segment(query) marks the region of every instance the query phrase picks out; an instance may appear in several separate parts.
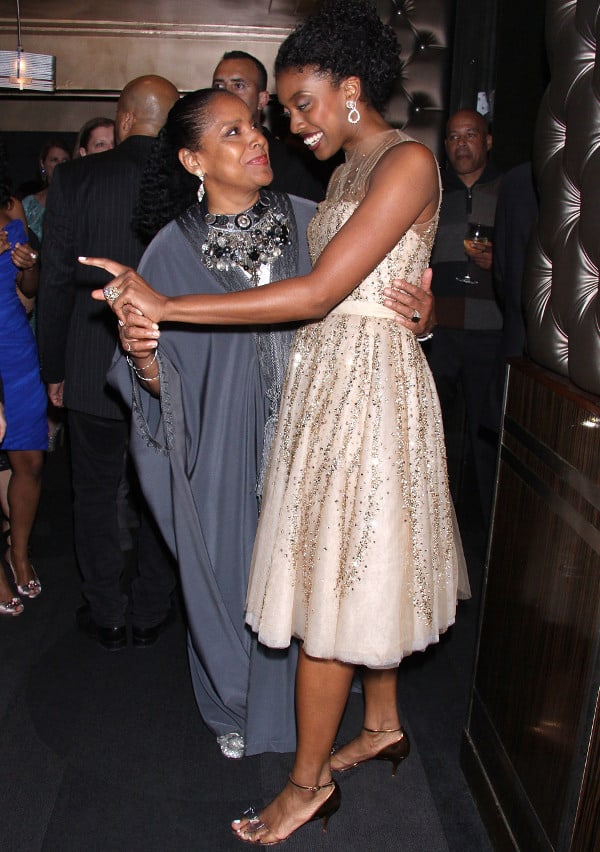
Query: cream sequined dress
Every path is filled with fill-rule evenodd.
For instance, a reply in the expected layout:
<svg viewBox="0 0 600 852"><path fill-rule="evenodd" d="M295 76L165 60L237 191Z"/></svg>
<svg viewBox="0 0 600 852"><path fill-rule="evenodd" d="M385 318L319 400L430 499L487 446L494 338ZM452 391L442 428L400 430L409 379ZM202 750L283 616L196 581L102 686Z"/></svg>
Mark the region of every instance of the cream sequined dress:
<svg viewBox="0 0 600 852"><path fill-rule="evenodd" d="M249 585L246 620L268 647L287 647L291 636L301 638L307 655L381 668L391 667L412 651L426 648L454 621L457 595L457 569L463 557L448 490L442 421L434 383L423 352L413 333L393 321L394 314L383 306L383 289L395 276L418 284L429 259L437 224L437 215L428 223L411 228L379 266L323 320L307 324L297 333L290 360L267 478ZM309 226L308 235L313 263L365 196L367 178L383 152L409 138L393 129L377 135L369 153L339 167L331 178L327 196Z"/></svg>

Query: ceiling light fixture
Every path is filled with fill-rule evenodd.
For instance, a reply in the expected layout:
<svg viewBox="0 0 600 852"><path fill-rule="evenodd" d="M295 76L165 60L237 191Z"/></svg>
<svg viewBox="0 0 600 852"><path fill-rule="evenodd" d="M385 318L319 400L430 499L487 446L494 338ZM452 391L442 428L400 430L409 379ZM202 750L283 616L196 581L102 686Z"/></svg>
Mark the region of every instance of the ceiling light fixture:
<svg viewBox="0 0 600 852"><path fill-rule="evenodd" d="M23 51L21 40L21 21L19 0L16 0L17 14L17 51L0 50L0 88L24 90L47 91L55 91L55 69L56 61L54 56L50 55L27 53Z"/></svg>

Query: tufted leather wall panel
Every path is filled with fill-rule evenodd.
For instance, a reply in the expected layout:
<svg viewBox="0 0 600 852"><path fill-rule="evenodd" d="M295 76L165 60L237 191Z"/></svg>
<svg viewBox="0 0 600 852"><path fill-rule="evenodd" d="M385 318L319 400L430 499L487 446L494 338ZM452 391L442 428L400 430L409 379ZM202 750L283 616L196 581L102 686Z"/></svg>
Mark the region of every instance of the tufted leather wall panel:
<svg viewBox="0 0 600 852"><path fill-rule="evenodd" d="M524 295L529 355L537 363L571 379L576 385L589 392L600 395L600 310L599 287L600 247L600 56L598 52L598 38L600 34L600 3L596 0L547 0L546 34L551 80L541 105L536 132L534 164L541 200L539 222L530 248L524 283Z"/></svg>
<svg viewBox="0 0 600 852"><path fill-rule="evenodd" d="M387 119L407 133L430 147L439 158L443 153L443 139L448 112L449 94L450 47L453 39L455 0L381 0L375 4L382 19L393 27L396 32L401 48L402 71L386 113Z"/></svg>

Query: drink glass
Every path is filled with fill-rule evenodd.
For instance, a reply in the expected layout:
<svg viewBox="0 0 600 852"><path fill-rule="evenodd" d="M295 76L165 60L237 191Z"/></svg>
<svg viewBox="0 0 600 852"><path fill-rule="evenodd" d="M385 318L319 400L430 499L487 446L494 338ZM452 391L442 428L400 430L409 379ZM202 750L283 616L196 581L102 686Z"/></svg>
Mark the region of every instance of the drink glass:
<svg viewBox="0 0 600 852"><path fill-rule="evenodd" d="M483 249L492 242L493 231L492 227L476 223L469 223L464 238L464 244L465 248L479 248ZM477 279L474 279L468 272L463 276L456 276L456 280L465 284L478 284Z"/></svg>

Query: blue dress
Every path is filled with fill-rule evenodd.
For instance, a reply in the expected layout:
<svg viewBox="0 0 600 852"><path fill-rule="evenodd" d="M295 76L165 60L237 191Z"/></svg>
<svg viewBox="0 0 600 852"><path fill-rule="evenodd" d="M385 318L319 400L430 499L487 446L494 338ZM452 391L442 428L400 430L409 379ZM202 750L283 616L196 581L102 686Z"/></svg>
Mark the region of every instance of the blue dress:
<svg viewBox="0 0 600 852"><path fill-rule="evenodd" d="M48 443L48 427L46 415L46 392L41 380L39 363L35 339L28 322L25 310L18 297L16 290L17 269L12 262L10 251L5 251L0 256L0 368L4 389L4 402L7 427L5 437L0 446L3 451L26 450L46 450ZM14 220L4 227L11 245L28 242L22 220Z"/></svg>

